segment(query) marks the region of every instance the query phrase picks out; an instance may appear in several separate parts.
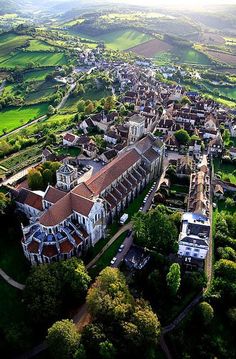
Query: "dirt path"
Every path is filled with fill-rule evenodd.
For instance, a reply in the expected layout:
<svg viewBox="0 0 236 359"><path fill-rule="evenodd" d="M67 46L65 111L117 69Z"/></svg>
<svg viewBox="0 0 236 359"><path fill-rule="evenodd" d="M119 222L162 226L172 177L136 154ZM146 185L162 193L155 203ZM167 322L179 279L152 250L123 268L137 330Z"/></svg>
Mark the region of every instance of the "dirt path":
<svg viewBox="0 0 236 359"><path fill-rule="evenodd" d="M0 268L0 274L3 279L9 284L14 287L20 290L23 290L25 287L25 285L19 283L13 279L9 276Z"/></svg>

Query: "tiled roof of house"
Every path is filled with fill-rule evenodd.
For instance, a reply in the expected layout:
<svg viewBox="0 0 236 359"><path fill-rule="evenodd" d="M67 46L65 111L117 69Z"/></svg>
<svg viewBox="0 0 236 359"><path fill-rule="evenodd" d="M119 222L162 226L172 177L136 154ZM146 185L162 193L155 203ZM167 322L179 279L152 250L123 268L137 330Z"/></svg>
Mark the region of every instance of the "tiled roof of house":
<svg viewBox="0 0 236 359"><path fill-rule="evenodd" d="M67 142L71 142L71 143L75 141L76 137L75 135L68 133L66 133L63 138L63 140L66 140Z"/></svg>
<svg viewBox="0 0 236 359"><path fill-rule="evenodd" d="M28 244L27 249L29 252L34 253L38 253L39 246L39 242L37 242L34 240Z"/></svg>
<svg viewBox="0 0 236 359"><path fill-rule="evenodd" d="M105 166L86 182L86 184L91 191L96 195L100 194L100 193L110 185L128 169L140 160L140 156L136 150L133 149L120 155L107 165Z"/></svg>
<svg viewBox="0 0 236 359"><path fill-rule="evenodd" d="M150 148L153 144L155 140L155 138L150 134L149 134L135 144L135 148L139 151L138 152L142 154Z"/></svg>
<svg viewBox="0 0 236 359"><path fill-rule="evenodd" d="M48 186L47 190L46 191L43 199L46 200L46 201L54 204L55 203L59 200L66 195L66 193L62 191L51 186Z"/></svg>
<svg viewBox="0 0 236 359"><path fill-rule="evenodd" d="M19 191L17 196L15 200L19 203L25 204L40 211L44 210L43 209L42 202L42 198L40 195L33 192L27 189L23 188L22 187Z"/></svg>

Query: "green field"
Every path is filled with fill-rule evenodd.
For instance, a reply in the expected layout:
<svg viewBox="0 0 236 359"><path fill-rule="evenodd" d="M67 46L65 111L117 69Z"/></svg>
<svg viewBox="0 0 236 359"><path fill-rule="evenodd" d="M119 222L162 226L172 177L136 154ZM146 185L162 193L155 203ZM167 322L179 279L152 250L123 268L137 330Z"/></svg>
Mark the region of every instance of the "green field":
<svg viewBox="0 0 236 359"><path fill-rule="evenodd" d="M17 66L24 68L30 63L34 63L39 65L40 66L52 66L63 65L67 63L67 60L65 54L61 53L57 53L37 52L25 52L21 51L16 54L1 61L0 59L0 67L8 69Z"/></svg>
<svg viewBox="0 0 236 359"><path fill-rule="evenodd" d="M108 33L100 35L95 37L91 37L84 34L77 34L83 38L85 38L96 41L103 41L107 46L108 47L114 50L126 50L130 48L145 42L152 39L152 37L151 36L135 30L119 30L115 31L112 31Z"/></svg>
<svg viewBox="0 0 236 359"><path fill-rule="evenodd" d="M12 52L18 47L23 45L29 37L30 36L26 36L16 35L12 33L6 33L8 34L4 34L0 35L0 62L5 60L8 55Z"/></svg>
<svg viewBox="0 0 236 359"><path fill-rule="evenodd" d="M85 92L82 96L78 97L69 97L66 103L62 109L61 110L61 111L70 113L74 113L77 112L77 105L78 103L81 99L86 100L99 100L103 98L107 97L111 95L111 91L104 89L98 90L100 89L92 89L94 90L89 90Z"/></svg>
<svg viewBox="0 0 236 359"><path fill-rule="evenodd" d="M3 110L1 111L0 122L0 134L2 134L4 129L7 133L8 132L21 126L29 121L41 116L46 113L48 108L48 104L46 103L45 103L37 105L26 107L28 106L26 106L19 108L14 108L7 110Z"/></svg>
<svg viewBox="0 0 236 359"><path fill-rule="evenodd" d="M45 69L41 70L36 70L30 71L24 74L24 81L33 81L31 80L41 81L45 80L46 76L52 72L52 69Z"/></svg>
<svg viewBox="0 0 236 359"><path fill-rule="evenodd" d="M230 182L234 184L236 184L236 175L232 173L235 171L235 165L233 164L223 163L218 159L214 159L214 171L215 173L220 172L222 175L222 180L226 180L230 179Z"/></svg>
<svg viewBox="0 0 236 359"><path fill-rule="evenodd" d="M45 42L40 40L30 40L30 45L31 46L27 47L27 51L53 51L54 49L55 48L49 45Z"/></svg>
<svg viewBox="0 0 236 359"><path fill-rule="evenodd" d="M188 49L183 49L178 51L177 54L178 57L180 62L192 64L209 65L211 64L211 62L209 58L205 55L193 49L189 48L190 49L186 48Z"/></svg>
<svg viewBox="0 0 236 359"><path fill-rule="evenodd" d="M56 93L58 85L55 81L51 81L47 80L49 81L39 82L37 85L37 86L34 91L30 91L26 96L25 98L26 104L35 103L45 100L48 101L47 97L52 95L55 93ZM64 87L59 85L60 89L61 88Z"/></svg>

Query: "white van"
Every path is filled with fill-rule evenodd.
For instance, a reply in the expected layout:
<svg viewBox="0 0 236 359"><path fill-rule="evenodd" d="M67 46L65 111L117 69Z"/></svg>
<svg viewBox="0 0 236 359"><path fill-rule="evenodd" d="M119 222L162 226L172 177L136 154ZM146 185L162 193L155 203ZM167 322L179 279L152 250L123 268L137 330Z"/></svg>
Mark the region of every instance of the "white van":
<svg viewBox="0 0 236 359"><path fill-rule="evenodd" d="M125 213L120 217L120 224L123 225L124 225L124 224L127 220L128 219L128 215L129 214Z"/></svg>

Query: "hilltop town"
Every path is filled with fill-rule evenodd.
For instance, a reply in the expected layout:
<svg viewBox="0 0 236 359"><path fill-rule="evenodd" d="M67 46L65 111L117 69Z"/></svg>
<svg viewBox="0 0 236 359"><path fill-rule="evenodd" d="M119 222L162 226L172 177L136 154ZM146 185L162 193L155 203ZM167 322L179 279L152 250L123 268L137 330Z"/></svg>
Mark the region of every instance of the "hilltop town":
<svg viewBox="0 0 236 359"><path fill-rule="evenodd" d="M132 53L108 49L102 41L97 42L65 34L50 22L50 31L30 28L31 36L19 51L27 55L31 46L56 44L58 50L47 49L48 54L67 56L71 63L54 65L50 71L31 64L28 69L10 68L0 87L0 101L2 113L27 106L46 106L47 110L26 121L22 120L3 129L0 138L0 218L3 231L0 259L1 292L0 301L4 311L0 317L0 347L6 358L67 358L84 359L129 358L132 352L138 358L232 358L236 355L232 333L235 328L235 254L236 162L236 120L234 107L200 90L199 86L189 87L189 80L200 76L197 70L176 63L160 65L148 58ZM29 25L17 25L14 36L28 36ZM12 27L3 19L3 29L11 39ZM30 76L42 77L39 86ZM63 23L63 32L71 27Z"/></svg>

